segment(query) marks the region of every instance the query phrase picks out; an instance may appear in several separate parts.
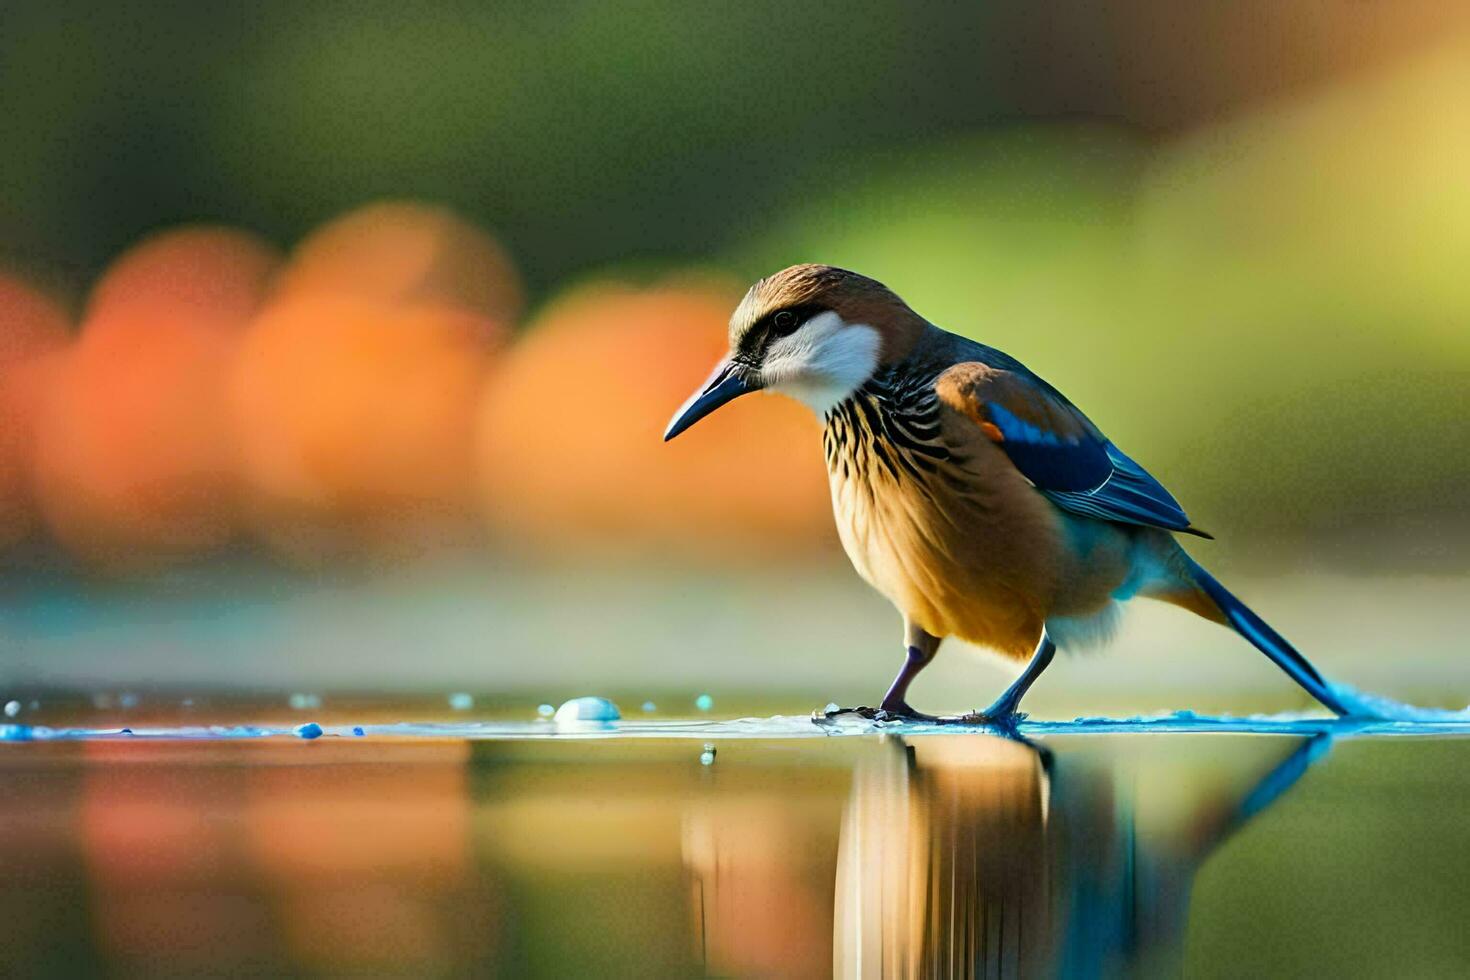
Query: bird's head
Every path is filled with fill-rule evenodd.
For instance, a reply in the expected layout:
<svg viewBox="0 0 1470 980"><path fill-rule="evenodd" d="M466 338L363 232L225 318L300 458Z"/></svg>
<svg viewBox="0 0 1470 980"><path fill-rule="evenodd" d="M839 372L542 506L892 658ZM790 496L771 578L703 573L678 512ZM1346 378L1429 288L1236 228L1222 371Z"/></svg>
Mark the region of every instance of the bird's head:
<svg viewBox="0 0 1470 980"><path fill-rule="evenodd" d="M903 301L879 282L839 268L809 264L789 267L753 284L730 319L730 351L707 380L674 415L664 435L667 441L738 396L766 388L799 399L821 416L870 379L881 366L902 359L925 324Z"/></svg>

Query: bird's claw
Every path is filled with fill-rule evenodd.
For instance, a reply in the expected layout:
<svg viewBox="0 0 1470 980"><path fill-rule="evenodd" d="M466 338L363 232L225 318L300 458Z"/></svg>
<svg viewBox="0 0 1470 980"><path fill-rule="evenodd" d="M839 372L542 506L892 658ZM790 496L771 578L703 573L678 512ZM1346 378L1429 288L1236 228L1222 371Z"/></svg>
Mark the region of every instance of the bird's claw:
<svg viewBox="0 0 1470 980"><path fill-rule="evenodd" d="M939 721L936 717L918 712L906 705L872 707L867 705L849 708L830 707L824 710L814 711L812 717L814 722L821 724L832 724L847 715L878 723L888 723L922 721Z"/></svg>
<svg viewBox="0 0 1470 980"><path fill-rule="evenodd" d="M847 708L833 706L812 712L812 721L819 725L832 725L847 717L857 718L876 723L926 722L939 725L980 727L1006 733L1017 733L1019 724L1028 716L1023 712L988 709L984 711L972 711L961 715L945 716L933 716L916 711L906 704L874 707L862 706Z"/></svg>

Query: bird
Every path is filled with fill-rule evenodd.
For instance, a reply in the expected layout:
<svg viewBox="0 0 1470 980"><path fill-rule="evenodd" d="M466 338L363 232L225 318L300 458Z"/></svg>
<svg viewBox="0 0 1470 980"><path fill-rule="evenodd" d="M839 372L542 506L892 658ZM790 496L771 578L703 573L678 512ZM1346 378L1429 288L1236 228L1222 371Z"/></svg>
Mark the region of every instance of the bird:
<svg viewBox="0 0 1470 980"><path fill-rule="evenodd" d="M903 617L904 655L900 670L875 708L848 709L878 720L936 719L908 704L910 684L934 659L944 638L954 637L1026 664L1020 675L989 707L960 716L964 720L1005 725L1019 719L1022 699L1057 653L1103 646L1115 635L1122 604L1139 596L1170 603L1237 632L1336 716L1350 711L1310 661L1188 554L1177 536L1213 537L1193 524L1174 496L1057 389L1010 355L930 323L883 283L831 265L801 263L754 282L730 316L728 354L672 418L663 436L666 442L741 395L765 390L789 396L809 406L824 424L822 438L835 521L843 548L860 576L893 604Z"/></svg>

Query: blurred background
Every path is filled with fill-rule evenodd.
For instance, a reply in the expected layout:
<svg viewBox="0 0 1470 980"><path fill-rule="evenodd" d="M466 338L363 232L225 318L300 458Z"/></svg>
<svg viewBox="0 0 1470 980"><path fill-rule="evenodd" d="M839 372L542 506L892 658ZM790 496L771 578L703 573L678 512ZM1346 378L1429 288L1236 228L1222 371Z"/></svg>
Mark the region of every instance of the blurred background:
<svg viewBox="0 0 1470 980"><path fill-rule="evenodd" d="M935 323L1010 351L1058 386L1166 483L1217 541L1189 545L1334 677L1421 702L1460 707L1469 700L1470 430L1464 419L1470 380L1470 8L1434 1L1270 0L1180 7L1141 2L914 6L895 2L694 4L104 4L11 2L0 12L0 702L67 687L137 698L184 689L445 691L539 700L592 692L687 706L696 691L756 713L876 699L900 659L899 617L850 571L833 534L815 420L776 398L746 400L665 447L661 427L722 351L727 313L750 280L796 261L842 264L885 281ZM1171 609L1142 608L1110 656L1075 659L1037 688L1033 712L1291 707L1296 690L1237 638ZM1016 668L951 651L914 688L921 708L956 711L988 702Z"/></svg>

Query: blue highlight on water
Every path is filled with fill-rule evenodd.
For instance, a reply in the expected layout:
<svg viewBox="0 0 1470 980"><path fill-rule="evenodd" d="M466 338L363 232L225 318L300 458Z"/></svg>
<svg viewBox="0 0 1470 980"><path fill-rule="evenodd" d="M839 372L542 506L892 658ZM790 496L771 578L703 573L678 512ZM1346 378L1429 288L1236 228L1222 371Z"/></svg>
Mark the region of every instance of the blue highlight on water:
<svg viewBox="0 0 1470 980"><path fill-rule="evenodd" d="M620 720L621 714L616 704L605 698L594 696L585 696L571 699L563 703L557 710L554 717L557 724L608 723Z"/></svg>

